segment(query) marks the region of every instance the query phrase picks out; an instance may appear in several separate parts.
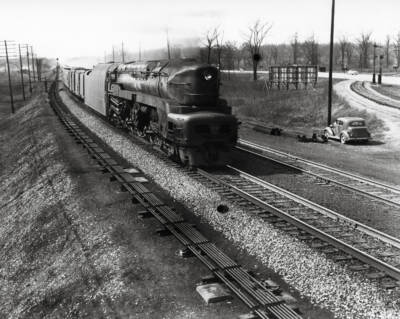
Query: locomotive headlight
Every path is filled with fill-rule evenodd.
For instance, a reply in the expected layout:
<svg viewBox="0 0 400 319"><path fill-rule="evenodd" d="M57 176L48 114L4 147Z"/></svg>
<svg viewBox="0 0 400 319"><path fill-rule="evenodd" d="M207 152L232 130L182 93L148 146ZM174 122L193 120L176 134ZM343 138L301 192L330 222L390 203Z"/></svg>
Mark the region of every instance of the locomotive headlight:
<svg viewBox="0 0 400 319"><path fill-rule="evenodd" d="M206 81L211 81L209 80L213 79L213 74L209 73L211 72L205 71L203 74L204 78Z"/></svg>

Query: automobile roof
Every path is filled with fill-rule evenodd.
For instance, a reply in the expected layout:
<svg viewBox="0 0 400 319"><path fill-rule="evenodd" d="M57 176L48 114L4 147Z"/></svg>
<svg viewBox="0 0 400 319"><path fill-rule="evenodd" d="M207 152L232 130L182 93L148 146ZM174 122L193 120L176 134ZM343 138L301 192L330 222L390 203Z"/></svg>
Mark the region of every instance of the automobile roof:
<svg viewBox="0 0 400 319"><path fill-rule="evenodd" d="M353 121L365 121L365 119L360 117L340 117L338 118L337 119L337 120L341 120L346 122Z"/></svg>

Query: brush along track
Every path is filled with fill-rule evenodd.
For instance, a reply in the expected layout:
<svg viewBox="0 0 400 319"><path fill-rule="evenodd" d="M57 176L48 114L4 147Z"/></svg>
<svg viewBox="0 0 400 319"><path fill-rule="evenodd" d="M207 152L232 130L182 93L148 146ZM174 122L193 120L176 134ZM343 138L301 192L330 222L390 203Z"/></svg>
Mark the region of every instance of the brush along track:
<svg viewBox="0 0 400 319"><path fill-rule="evenodd" d="M400 210L400 189L392 186L388 185L342 170L294 156L289 154L269 147L263 146L244 140L240 139L236 148L240 150L294 169L306 174L314 176L318 181L318 183L324 185L335 184L339 186L350 190L368 198L388 204Z"/></svg>
<svg viewBox="0 0 400 319"><path fill-rule="evenodd" d="M186 249L199 259L214 275L217 279L223 283L260 318L291 319L297 319L302 318L293 310L278 296L274 294L275 287L271 287L253 277L243 268L228 256L171 208L162 202L156 195L151 192L131 174L126 172L109 153L104 150L93 138L87 135L82 125L72 116L67 112L55 90L56 85L53 84L50 94L51 105L60 120L65 126L70 135L85 148L103 172L111 175L110 180L117 181L123 191L129 192L132 196L132 202L141 204L144 208L143 216L151 216L157 219L168 233L172 234L184 245Z"/></svg>
<svg viewBox="0 0 400 319"><path fill-rule="evenodd" d="M363 271L366 277L375 280L379 280L380 284L386 288L394 288L400 284L400 240L380 232L336 213L300 197L232 167L228 165L227 169L216 171L207 171L199 169L191 174L209 187L214 189L223 196L241 206L250 214L256 215L278 228L286 231L309 243L314 248L320 249L334 260L340 262L349 262L349 268L355 271Z"/></svg>

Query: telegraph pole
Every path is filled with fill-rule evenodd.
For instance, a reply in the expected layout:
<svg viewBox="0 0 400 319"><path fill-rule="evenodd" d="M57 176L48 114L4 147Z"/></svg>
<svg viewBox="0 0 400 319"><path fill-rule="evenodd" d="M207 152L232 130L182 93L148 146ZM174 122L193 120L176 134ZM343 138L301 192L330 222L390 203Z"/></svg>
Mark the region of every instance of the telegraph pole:
<svg viewBox="0 0 400 319"><path fill-rule="evenodd" d="M375 64L376 58L376 50L377 46L375 42L374 41L373 48L373 72L372 83L375 84L376 82Z"/></svg>
<svg viewBox="0 0 400 319"><path fill-rule="evenodd" d="M30 68L29 51L27 43L26 46L26 52L27 56L28 68L28 75L29 83L30 93L32 96L32 86L31 77Z"/></svg>
<svg viewBox="0 0 400 319"><path fill-rule="evenodd" d="M113 62L115 62L115 58L114 45L112 48L112 52Z"/></svg>
<svg viewBox="0 0 400 319"><path fill-rule="evenodd" d="M121 51L122 57L122 63L125 63L124 46L124 44L122 41L121 45L122 53Z"/></svg>
<svg viewBox="0 0 400 319"><path fill-rule="evenodd" d="M36 64L36 68L37 78L40 83L41 81L41 65L40 67L38 59L37 57L37 53L35 56Z"/></svg>
<svg viewBox="0 0 400 319"><path fill-rule="evenodd" d="M170 46L169 37L168 28L166 29L167 43L168 58L169 60L171 59Z"/></svg>
<svg viewBox="0 0 400 319"><path fill-rule="evenodd" d="M20 44L18 44L19 52L20 69L21 80L22 90L23 100L26 100L25 93L24 81L23 76L23 66L21 53L21 49Z"/></svg>
<svg viewBox="0 0 400 319"><path fill-rule="evenodd" d="M328 123L328 127L331 123L332 103L332 77L333 57L333 52L334 32L334 25L335 5L335 0L332 0L331 18L331 22L330 43L330 48L329 53L330 51L329 64L329 74L328 95L328 117L327 121Z"/></svg>
<svg viewBox="0 0 400 319"><path fill-rule="evenodd" d="M36 81L35 73L34 58L32 45L31 47L30 45L31 51L32 67L33 76L33 80Z"/></svg>
<svg viewBox="0 0 400 319"><path fill-rule="evenodd" d="M4 40L5 47L6 59L8 73L9 87L10 96L11 102L11 109L12 113L15 113L14 105L13 94L11 80L11 76L9 62L8 50L7 46L7 42L8 41Z"/></svg>

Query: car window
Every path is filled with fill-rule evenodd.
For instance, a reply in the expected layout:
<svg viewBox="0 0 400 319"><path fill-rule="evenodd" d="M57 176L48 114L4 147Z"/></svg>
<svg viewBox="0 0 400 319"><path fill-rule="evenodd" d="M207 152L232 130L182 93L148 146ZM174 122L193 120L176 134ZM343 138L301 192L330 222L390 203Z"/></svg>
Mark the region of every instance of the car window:
<svg viewBox="0 0 400 319"><path fill-rule="evenodd" d="M348 124L352 127L358 127L365 126L365 122L363 121L353 121Z"/></svg>

